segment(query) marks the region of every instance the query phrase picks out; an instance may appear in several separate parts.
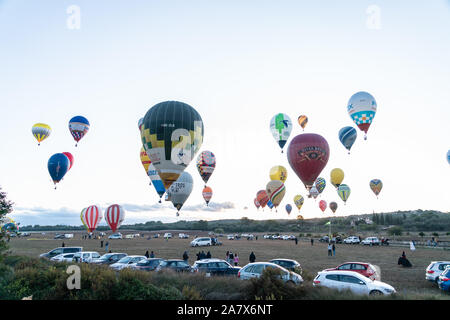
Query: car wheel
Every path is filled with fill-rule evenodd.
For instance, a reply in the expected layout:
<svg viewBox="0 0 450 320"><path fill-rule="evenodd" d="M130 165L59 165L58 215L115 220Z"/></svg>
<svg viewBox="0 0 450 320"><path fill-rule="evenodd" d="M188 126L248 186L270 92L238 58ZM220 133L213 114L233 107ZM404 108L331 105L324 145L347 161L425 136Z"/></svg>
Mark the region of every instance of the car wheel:
<svg viewBox="0 0 450 320"><path fill-rule="evenodd" d="M370 293L371 296L379 296L383 294L381 291L377 290L372 290Z"/></svg>

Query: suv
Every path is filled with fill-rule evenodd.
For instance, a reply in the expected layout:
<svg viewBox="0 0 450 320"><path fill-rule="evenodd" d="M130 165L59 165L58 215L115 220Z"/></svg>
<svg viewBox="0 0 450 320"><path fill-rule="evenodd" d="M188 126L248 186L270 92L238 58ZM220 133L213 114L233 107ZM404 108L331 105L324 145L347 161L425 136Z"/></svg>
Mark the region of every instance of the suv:
<svg viewBox="0 0 450 320"><path fill-rule="evenodd" d="M188 263L183 260L175 259L170 259L168 260L162 260L156 268L155 271L160 271L165 269L172 270L178 272L191 272L191 267Z"/></svg>
<svg viewBox="0 0 450 320"><path fill-rule="evenodd" d="M56 248L46 253L41 254L40 257L43 258L51 259L52 257L65 253L74 253L81 252L83 248L81 247L58 247L60 248Z"/></svg>
<svg viewBox="0 0 450 320"><path fill-rule="evenodd" d="M146 271L154 271L159 265L162 260L163 262L163 259L161 258L149 258L147 259L139 261L136 265L135 265L131 267L132 269Z"/></svg>
<svg viewBox="0 0 450 320"><path fill-rule="evenodd" d="M365 238L362 242L361 240L361 244L366 245L371 245L369 246L376 245L380 245L380 242L378 238L376 237L369 237Z"/></svg>
<svg viewBox="0 0 450 320"><path fill-rule="evenodd" d="M203 272L207 274L214 275L237 275L241 267L234 267L224 260L218 259L204 259L196 261L192 267L194 272Z"/></svg>
<svg viewBox="0 0 450 320"><path fill-rule="evenodd" d="M207 237L201 237L193 240L190 244L190 246L194 247L201 246L211 246L212 244L211 238Z"/></svg>
<svg viewBox="0 0 450 320"><path fill-rule="evenodd" d="M373 265L369 263L357 262L348 262L340 265L334 268L332 268L324 270L325 271L353 271L361 274L373 280L378 280L379 278L379 274L378 276L377 269Z"/></svg>
<svg viewBox="0 0 450 320"><path fill-rule="evenodd" d="M109 265L115 263L127 255L126 253L108 253L101 256L101 257L92 261L91 262L91 263L101 265L99 264L105 265Z"/></svg>
<svg viewBox="0 0 450 320"><path fill-rule="evenodd" d="M98 259L100 258L100 254L97 252L76 252L72 258L73 263L74 262L85 263L91 263L93 260Z"/></svg>
<svg viewBox="0 0 450 320"><path fill-rule="evenodd" d="M255 263L250 263L245 266L238 272L238 276L241 280L245 280L253 278L259 278L262 274L265 269L273 269L281 271L281 279L285 282L289 283L300 284L303 282L303 278L298 274L294 272L288 270L276 264L269 262L257 262Z"/></svg>
<svg viewBox="0 0 450 320"><path fill-rule="evenodd" d="M445 270L446 266L450 265L450 261L432 261L428 267L426 268L425 279L432 282L438 282L438 279L442 272Z"/></svg>
<svg viewBox="0 0 450 320"><path fill-rule="evenodd" d="M359 244L360 242L359 237L354 236L350 236L350 237L345 238L343 242L346 244Z"/></svg>

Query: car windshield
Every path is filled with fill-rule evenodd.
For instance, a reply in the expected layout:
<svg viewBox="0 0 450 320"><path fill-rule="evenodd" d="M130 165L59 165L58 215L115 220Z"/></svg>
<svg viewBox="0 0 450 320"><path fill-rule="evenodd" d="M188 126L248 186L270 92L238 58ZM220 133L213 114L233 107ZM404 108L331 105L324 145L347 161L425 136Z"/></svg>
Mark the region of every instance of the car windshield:
<svg viewBox="0 0 450 320"><path fill-rule="evenodd" d="M120 263L127 263L132 259L129 257L125 257L121 259L117 262Z"/></svg>
<svg viewBox="0 0 450 320"><path fill-rule="evenodd" d="M113 254L104 254L106 255L102 255L99 259L100 260L105 261L109 259L112 255Z"/></svg>

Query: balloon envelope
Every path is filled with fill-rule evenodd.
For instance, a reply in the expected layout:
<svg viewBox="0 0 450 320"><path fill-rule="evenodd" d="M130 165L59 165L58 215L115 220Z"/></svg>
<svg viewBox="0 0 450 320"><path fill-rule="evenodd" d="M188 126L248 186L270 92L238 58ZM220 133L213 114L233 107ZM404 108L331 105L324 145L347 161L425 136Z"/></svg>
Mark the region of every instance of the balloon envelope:
<svg viewBox="0 0 450 320"><path fill-rule="evenodd" d="M353 127L347 126L339 130L339 139L340 141L349 152L357 137L357 131Z"/></svg>
<svg viewBox="0 0 450 320"><path fill-rule="evenodd" d="M258 200L255 198L254 201L254 203L257 209L259 209L260 205L261 206Z"/></svg>
<svg viewBox="0 0 450 320"><path fill-rule="evenodd" d="M450 150L448 150L447 155L447 160L450 165Z"/></svg>
<svg viewBox="0 0 450 320"><path fill-rule="evenodd" d="M59 182L64 176L67 172L69 168L70 164L68 157L64 154L62 153L58 153L56 154L55 154L51 157L50 158L48 162L48 170L55 184Z"/></svg>
<svg viewBox="0 0 450 320"><path fill-rule="evenodd" d="M266 187L266 191L269 197L269 199L273 204L276 208L280 204L285 194L286 190L285 186L282 181L276 180L272 180L267 183Z"/></svg>
<svg viewBox="0 0 450 320"><path fill-rule="evenodd" d="M161 199L164 194L166 191L166 190L162 181L158 174L157 170L155 168L151 162L148 169L148 174L155 189L160 198Z"/></svg>
<svg viewBox="0 0 450 320"><path fill-rule="evenodd" d="M337 191L340 198L346 203L351 192L350 187L345 184L341 184L338 188Z"/></svg>
<svg viewBox="0 0 450 320"><path fill-rule="evenodd" d="M191 175L187 172L182 172L178 179L171 185L167 192L168 192L170 199L174 206L179 211L182 207L190 195L192 191L193 187L193 180Z"/></svg>
<svg viewBox="0 0 450 320"><path fill-rule="evenodd" d="M257 192L257 196L256 198L257 200L260 204L263 209L267 204L268 200L269 202L269 197L266 191L267 190L261 190Z"/></svg>
<svg viewBox="0 0 450 320"><path fill-rule="evenodd" d="M288 161L291 167L298 176L308 190L310 190L319 175L328 162L330 152L328 143L322 136L312 133L306 133L304 134L300 134L293 138L288 147Z"/></svg>
<svg viewBox="0 0 450 320"><path fill-rule="evenodd" d="M144 148L163 182L165 189L167 189L177 180L198 151L202 145L204 129L202 118L196 110L188 104L176 101L165 101L157 104L149 109L145 115L142 127L141 134L142 141Z"/></svg>
<svg viewBox="0 0 450 320"><path fill-rule="evenodd" d="M38 142L39 146L41 142L47 138L48 138L51 133L51 128L49 125L42 123L36 123L32 128L32 133L35 138Z"/></svg>
<svg viewBox="0 0 450 320"><path fill-rule="evenodd" d="M287 141L289 137L292 130L292 122L289 116L285 114L281 113L279 113L272 117L272 118L270 122L270 129L273 136L279 145L282 150Z"/></svg>
<svg viewBox="0 0 450 320"><path fill-rule="evenodd" d="M308 118L306 117L308 116L302 115L298 117L298 122L300 126L301 126L303 130L308 122Z"/></svg>
<svg viewBox="0 0 450 320"><path fill-rule="evenodd" d="M367 132L372 122L377 110L377 105L375 100L373 96L366 92L362 91L356 93L352 95L348 102L347 106L347 110L351 118L361 131L364 131L367 135Z"/></svg>
<svg viewBox="0 0 450 320"><path fill-rule="evenodd" d="M213 193L211 188L209 187L204 187L203 191L202 189L202 194L204 199L207 204L209 204L210 200L212 197Z"/></svg>
<svg viewBox="0 0 450 320"><path fill-rule="evenodd" d="M338 206L336 202L331 202L329 205L329 206L333 213L337 212L336 211Z"/></svg>
<svg viewBox="0 0 450 320"><path fill-rule="evenodd" d="M271 180L278 180L284 183L286 181L287 177L287 171L285 167L281 166L275 166L270 169L270 173L269 175Z"/></svg>
<svg viewBox="0 0 450 320"><path fill-rule="evenodd" d="M102 217L102 213L98 206L94 205L87 207L84 213L84 220L86 224L89 231L92 232L97 228L99 222L101 221Z"/></svg>
<svg viewBox="0 0 450 320"><path fill-rule="evenodd" d="M82 220L83 226L87 229L85 230L89 231L89 227L88 229L86 222L85 221L85 212L87 209L88 208L84 208L81 212L80 216L81 222Z"/></svg>
<svg viewBox="0 0 450 320"><path fill-rule="evenodd" d="M199 155L197 159L197 168L200 175L205 184L207 183L215 168L216 164L216 158L214 154L212 152L208 151L204 151L199 154Z"/></svg>
<svg viewBox="0 0 450 320"><path fill-rule="evenodd" d="M149 165L150 167L151 162L150 158L148 156L143 147L141 147L140 154L140 159L145 171L147 174L148 176Z"/></svg>
<svg viewBox="0 0 450 320"><path fill-rule="evenodd" d="M300 212L300 210L301 208L304 203L304 199L303 196L299 195L295 195L297 196L294 196L294 203Z"/></svg>
<svg viewBox="0 0 450 320"><path fill-rule="evenodd" d="M70 170L72 167L74 162L74 158L72 154L69 152L63 152L64 156L65 154L69 160L69 166L68 170Z"/></svg>
<svg viewBox="0 0 450 320"><path fill-rule="evenodd" d="M120 226L124 220L125 216L125 212L121 205L113 204L106 209L105 214L105 219L107 223L110 227L113 232L117 232L116 231Z"/></svg>
<svg viewBox="0 0 450 320"><path fill-rule="evenodd" d="M320 178L317 178L315 182L315 186L317 190L319 193L320 194L322 193L326 186L326 180L324 178L318 177Z"/></svg>
<svg viewBox="0 0 450 320"><path fill-rule="evenodd" d="M324 212L326 210L327 206L327 202L325 200L321 200L319 203L319 208Z"/></svg>
<svg viewBox="0 0 450 320"><path fill-rule="evenodd" d="M309 194L310 199L312 196L315 200L319 194L319 193L316 187L314 186L310 189Z"/></svg>
<svg viewBox="0 0 450 320"><path fill-rule="evenodd" d="M374 179L370 181L370 187L373 192L377 197L381 191L383 184L381 180L377 179Z"/></svg>
<svg viewBox="0 0 450 320"><path fill-rule="evenodd" d="M74 116L69 122L69 130L75 141L78 143L87 133L89 131L90 125L89 121L84 117L82 116Z"/></svg>
<svg viewBox="0 0 450 320"><path fill-rule="evenodd" d="M289 204L288 203L285 207L288 214L290 214L292 210L292 206Z"/></svg>
<svg viewBox="0 0 450 320"><path fill-rule="evenodd" d="M331 172L330 175L330 179L332 184L337 188L342 182L344 178L344 173L342 169L338 168L334 168Z"/></svg>

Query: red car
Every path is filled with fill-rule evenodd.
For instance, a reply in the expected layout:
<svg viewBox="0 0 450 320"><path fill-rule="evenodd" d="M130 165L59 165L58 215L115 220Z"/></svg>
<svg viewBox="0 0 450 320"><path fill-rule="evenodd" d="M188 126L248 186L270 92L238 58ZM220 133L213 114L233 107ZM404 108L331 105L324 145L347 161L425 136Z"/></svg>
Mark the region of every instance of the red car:
<svg viewBox="0 0 450 320"><path fill-rule="evenodd" d="M376 269L373 265L369 263L357 262L347 262L340 265L335 268L326 269L325 271L341 270L344 271L354 271L359 273L373 280L377 280L379 278Z"/></svg>

